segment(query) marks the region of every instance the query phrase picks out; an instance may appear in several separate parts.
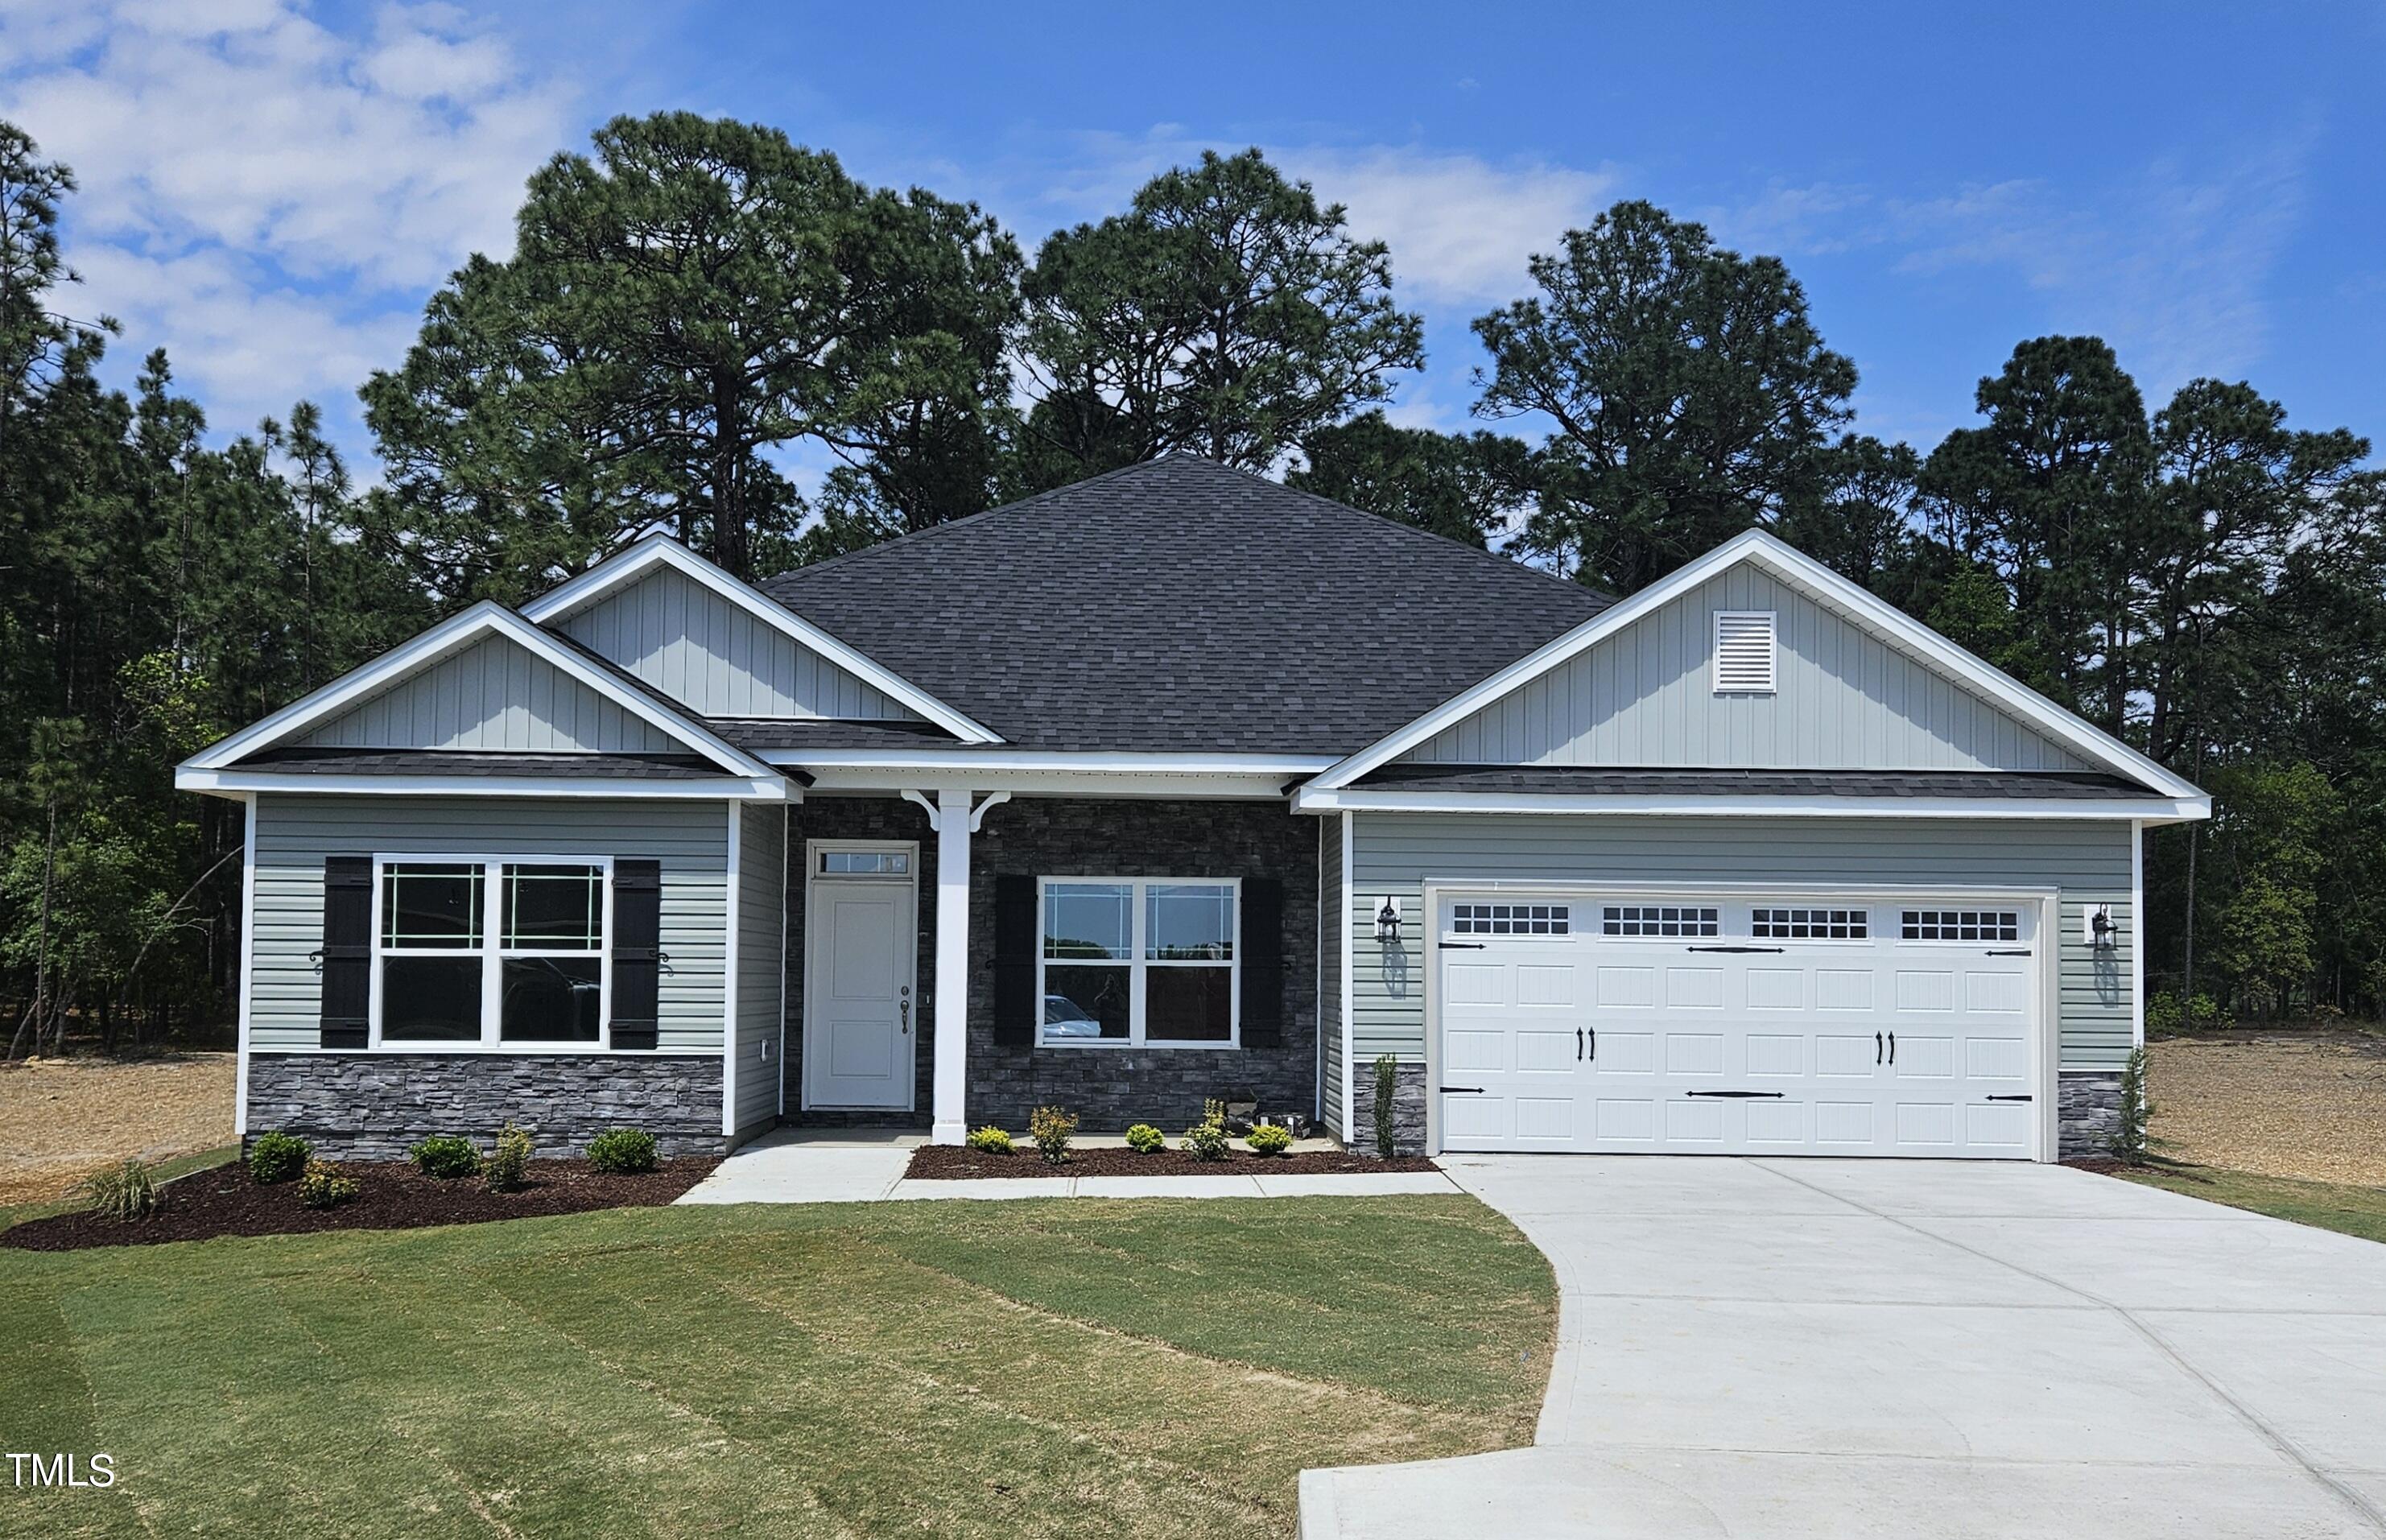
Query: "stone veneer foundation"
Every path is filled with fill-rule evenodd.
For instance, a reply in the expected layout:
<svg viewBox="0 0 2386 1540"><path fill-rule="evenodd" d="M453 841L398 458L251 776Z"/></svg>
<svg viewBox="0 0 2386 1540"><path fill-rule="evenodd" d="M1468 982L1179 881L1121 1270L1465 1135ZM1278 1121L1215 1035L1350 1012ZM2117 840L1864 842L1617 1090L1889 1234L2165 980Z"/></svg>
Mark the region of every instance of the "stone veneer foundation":
<svg viewBox="0 0 2386 1540"><path fill-rule="evenodd" d="M611 1127L634 1127L652 1133L664 1156L722 1154L722 1064L718 1055L373 1054L253 1054L249 1060L246 1120L250 1136L271 1130L301 1134L326 1157L371 1160L402 1158L410 1145L429 1134L462 1134L484 1144L509 1120L529 1132L540 1157L579 1156L590 1137Z"/></svg>
<svg viewBox="0 0 2386 1540"><path fill-rule="evenodd" d="M2120 1071L2066 1071L2058 1074L2058 1158L2066 1160L2104 1155L2120 1121Z"/></svg>

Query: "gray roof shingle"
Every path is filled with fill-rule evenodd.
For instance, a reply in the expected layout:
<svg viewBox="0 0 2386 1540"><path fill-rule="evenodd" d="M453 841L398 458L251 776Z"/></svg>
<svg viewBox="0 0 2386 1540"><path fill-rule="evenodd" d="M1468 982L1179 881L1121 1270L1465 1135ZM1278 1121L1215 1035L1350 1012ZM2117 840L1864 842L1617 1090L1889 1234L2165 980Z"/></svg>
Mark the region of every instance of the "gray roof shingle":
<svg viewBox="0 0 2386 1540"><path fill-rule="evenodd" d="M1613 602L1605 595L1509 560L1201 458L1173 455L764 581L770 595L1019 746L1063 750L1282 753L1333 757L1352 753L1588 619Z"/></svg>
<svg viewBox="0 0 2386 1540"><path fill-rule="evenodd" d="M1888 770L1802 770L1574 767L1516 767L1427 763L1393 763L1361 776L1354 785L1379 791L1639 796L1671 795L1750 795L1940 799L2092 800L2142 798L2154 794L2137 783L2116 775L2084 772Z"/></svg>

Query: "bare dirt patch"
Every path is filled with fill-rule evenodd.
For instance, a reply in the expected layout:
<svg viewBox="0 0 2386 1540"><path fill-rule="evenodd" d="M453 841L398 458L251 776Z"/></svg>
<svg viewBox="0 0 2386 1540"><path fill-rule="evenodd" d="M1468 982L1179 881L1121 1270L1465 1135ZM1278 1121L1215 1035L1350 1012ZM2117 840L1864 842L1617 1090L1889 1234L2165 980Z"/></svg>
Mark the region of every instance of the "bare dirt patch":
<svg viewBox="0 0 2386 1540"><path fill-rule="evenodd" d="M2270 1176L2334 1183L2386 1186L2386 1041L2358 1033L2307 1030L2166 1040L2150 1044L2148 1090L2154 1110L2150 1129L2159 1153L2167 1159Z"/></svg>
<svg viewBox="0 0 2386 1540"><path fill-rule="evenodd" d="M232 1143L235 1055L208 1052L127 1061L94 1058L39 1059L0 1065L0 1207L49 1200L65 1195L90 1171L130 1157L157 1160Z"/></svg>
<svg viewBox="0 0 2386 1540"><path fill-rule="evenodd" d="M30 1250L66 1250L102 1246L145 1245L231 1235L264 1235L353 1229L394 1230L670 1204L719 1165L717 1158L695 1157L663 1161L650 1173L611 1173L596 1171L584 1158L531 1161L527 1183L517 1192L491 1193L477 1177L433 1180L405 1163L343 1163L341 1169L358 1182L360 1196L352 1203L322 1209L306 1207L295 1182L257 1186L237 1164L205 1171L165 1185L154 1215L126 1223L84 1211L31 1221L0 1233L0 1245Z"/></svg>

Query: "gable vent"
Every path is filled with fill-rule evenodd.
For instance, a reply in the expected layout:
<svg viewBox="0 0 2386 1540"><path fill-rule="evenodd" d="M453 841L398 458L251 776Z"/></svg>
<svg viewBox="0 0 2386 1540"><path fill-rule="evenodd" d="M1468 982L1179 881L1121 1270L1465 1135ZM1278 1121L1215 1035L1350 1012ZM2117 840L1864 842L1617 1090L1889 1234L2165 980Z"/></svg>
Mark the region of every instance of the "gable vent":
<svg viewBox="0 0 2386 1540"><path fill-rule="evenodd" d="M1776 612L1756 612L1720 611L1714 612L1714 689L1716 694L1772 694L1776 689Z"/></svg>

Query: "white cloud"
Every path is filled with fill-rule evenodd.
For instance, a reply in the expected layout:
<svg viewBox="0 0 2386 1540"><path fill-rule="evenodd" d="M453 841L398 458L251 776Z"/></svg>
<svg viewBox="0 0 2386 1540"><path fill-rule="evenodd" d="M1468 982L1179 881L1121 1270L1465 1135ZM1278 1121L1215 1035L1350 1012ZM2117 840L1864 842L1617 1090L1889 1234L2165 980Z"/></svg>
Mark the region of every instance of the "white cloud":
<svg viewBox="0 0 2386 1540"><path fill-rule="evenodd" d="M112 312L126 323L128 352L162 343L218 424L236 429L313 394L339 423L366 371L396 362L425 295L472 250L506 253L524 178L573 137L570 91L521 66L505 44L448 6L385 6L356 34L327 29L289 0L124 0L118 4L13 5L0 14L0 110L75 169L82 189L67 207L69 255L88 282L70 302L78 313Z"/></svg>
<svg viewBox="0 0 2386 1540"><path fill-rule="evenodd" d="M2161 162L2118 185L2068 192L2029 177L1975 184L1931 195L1896 196L1852 184L1775 185L1736 207L1706 214L1719 239L1745 250L1799 257L1869 250L1884 259L1885 270L1910 279L2008 277L2035 296L2031 325L2041 332L2097 334L2109 341L2152 398L2198 375L2240 375L2266 357L2270 334L2268 283L2306 203L2304 137L2290 136L2235 161L2186 168Z"/></svg>
<svg viewBox="0 0 2386 1540"><path fill-rule="evenodd" d="M1405 299L1435 305L1497 305L1527 293L1526 258L1553 250L1564 231L1588 225L1614 196L1619 176L1611 167L1587 170L1541 161L1501 166L1474 156L1387 147L1352 151L1287 147L1275 152L1285 170L1312 182L1321 198L1346 205L1353 232L1389 244L1399 290Z"/></svg>

